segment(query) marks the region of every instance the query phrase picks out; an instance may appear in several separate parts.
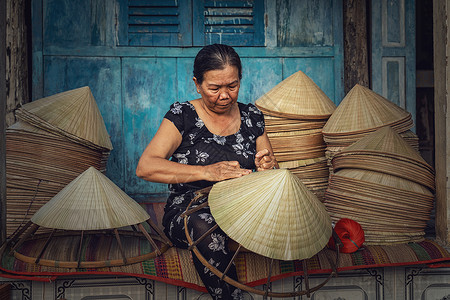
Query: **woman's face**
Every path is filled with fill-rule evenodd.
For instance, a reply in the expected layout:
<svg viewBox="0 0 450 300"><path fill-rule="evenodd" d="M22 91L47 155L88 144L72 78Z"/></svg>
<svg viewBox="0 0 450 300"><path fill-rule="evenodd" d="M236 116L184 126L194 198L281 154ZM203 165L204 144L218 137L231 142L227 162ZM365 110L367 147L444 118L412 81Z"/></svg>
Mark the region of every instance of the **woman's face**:
<svg viewBox="0 0 450 300"><path fill-rule="evenodd" d="M202 85L201 83L200 85L195 77L193 79L197 88L197 92L201 94L203 103L206 105L209 110L218 113L224 113L229 111L237 101L240 86L240 82L237 67L228 65L223 69L211 70L204 73Z"/></svg>

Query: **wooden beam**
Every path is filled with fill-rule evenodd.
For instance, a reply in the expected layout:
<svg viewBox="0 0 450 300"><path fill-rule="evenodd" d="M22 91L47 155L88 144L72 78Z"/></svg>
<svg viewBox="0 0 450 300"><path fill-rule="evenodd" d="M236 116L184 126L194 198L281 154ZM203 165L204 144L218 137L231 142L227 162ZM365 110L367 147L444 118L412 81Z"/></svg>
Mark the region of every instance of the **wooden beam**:
<svg viewBox="0 0 450 300"><path fill-rule="evenodd" d="M5 135L6 123L6 1L1 0L0 3L0 232L0 242L2 243L6 241L6 150L6 139Z"/></svg>
<svg viewBox="0 0 450 300"><path fill-rule="evenodd" d="M450 52L450 31L447 25L450 15L450 6L449 1L433 1L433 18L434 62L435 96L434 94L435 116L435 155L436 189L436 239L445 245L450 245L450 185L448 178L450 175L450 158L447 154L450 148L450 141L448 137L450 129L450 114L448 105L450 98L449 94L450 86L450 66L448 59Z"/></svg>
<svg viewBox="0 0 450 300"><path fill-rule="evenodd" d="M367 0L343 0L344 38L344 87L345 95L356 83L370 88L369 73L368 33L367 26L368 22L367 15Z"/></svg>

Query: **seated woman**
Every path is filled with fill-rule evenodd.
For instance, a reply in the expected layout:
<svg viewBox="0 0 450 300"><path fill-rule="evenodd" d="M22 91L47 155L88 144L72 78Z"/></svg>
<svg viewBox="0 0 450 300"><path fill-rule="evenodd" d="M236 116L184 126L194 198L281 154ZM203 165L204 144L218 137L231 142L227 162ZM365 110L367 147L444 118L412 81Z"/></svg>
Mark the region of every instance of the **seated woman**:
<svg viewBox="0 0 450 300"><path fill-rule="evenodd" d="M237 102L242 71L240 58L232 47L220 44L206 46L199 51L194 61L193 80L201 97L194 100L172 104L165 116L157 132L144 151L139 161L136 172L138 177L154 182L168 183L170 192L165 209L163 220L165 232L174 245L181 248L187 248L188 244L186 239L183 220L180 216L186 209L197 190L210 186L219 181L243 176L252 172L266 170L278 167L273 151L266 133L263 114L252 104L244 104ZM196 246L209 262L223 272L233 257L227 246L227 236L218 228ZM214 299L242 299L241 291L221 280L211 272L193 255L195 267L208 291ZM207 207L189 215L188 229L195 241L216 223ZM236 270L234 266L227 272L227 276L237 280Z"/></svg>

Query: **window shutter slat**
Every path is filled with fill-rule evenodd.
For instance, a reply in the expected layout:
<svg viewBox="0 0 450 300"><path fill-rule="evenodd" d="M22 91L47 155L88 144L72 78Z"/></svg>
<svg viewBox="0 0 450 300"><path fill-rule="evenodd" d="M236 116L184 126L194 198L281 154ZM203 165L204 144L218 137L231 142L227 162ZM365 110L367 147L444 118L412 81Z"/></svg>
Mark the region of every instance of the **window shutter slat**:
<svg viewBox="0 0 450 300"><path fill-rule="evenodd" d="M190 0L128 0L128 44L135 46L180 46L191 45L191 33L190 18L185 15L190 13Z"/></svg>
<svg viewBox="0 0 450 300"><path fill-rule="evenodd" d="M222 1L199 1L195 4L194 11L194 20L197 20L195 24L194 39L194 45L199 46L214 43L224 43L233 46L264 46L264 0L251 0L247 1L231 0L224 0Z"/></svg>

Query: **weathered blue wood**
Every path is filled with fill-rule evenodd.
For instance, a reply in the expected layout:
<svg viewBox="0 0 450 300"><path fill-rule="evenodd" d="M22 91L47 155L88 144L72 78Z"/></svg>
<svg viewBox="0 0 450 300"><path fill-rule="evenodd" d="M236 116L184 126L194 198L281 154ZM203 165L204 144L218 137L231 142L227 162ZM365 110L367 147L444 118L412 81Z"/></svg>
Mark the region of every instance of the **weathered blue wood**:
<svg viewBox="0 0 450 300"><path fill-rule="evenodd" d="M208 0L204 0L204 6L207 7L223 7L227 8L244 7L251 7L253 6L255 1L253 0L246 1L238 0L225 0L219 1L211 0L213 1Z"/></svg>
<svg viewBox="0 0 450 300"><path fill-rule="evenodd" d="M389 99L398 106L405 107L404 99L399 93L400 88L403 83L399 81L403 78L400 73L401 69L402 62L396 61L387 61L385 66L386 72L383 71L382 74L386 76L387 88L387 99Z"/></svg>
<svg viewBox="0 0 450 300"><path fill-rule="evenodd" d="M243 71L239 96L239 101L245 103L253 103L260 97L270 90L282 80L282 58L241 58Z"/></svg>
<svg viewBox="0 0 450 300"><path fill-rule="evenodd" d="M403 26L399 26L399 24L404 24L405 18L404 1L389 1L389 3L384 3L387 5L383 5L384 9L382 9L382 13L385 16L386 28L388 28L386 35L384 37L387 43L400 44L404 43L404 35L405 31Z"/></svg>
<svg viewBox="0 0 450 300"><path fill-rule="evenodd" d="M188 101L199 98L201 96L197 93L195 85L193 81L193 69L194 57L190 57L184 58L177 58L177 95L171 100L176 100L180 102Z"/></svg>
<svg viewBox="0 0 450 300"><path fill-rule="evenodd" d="M122 63L123 107L123 137L126 148L123 160L125 171L125 190L129 195L138 194L148 194L165 192L168 189L166 184L151 183L143 180L136 177L135 171L139 158L147 145L157 130L165 113L177 95L176 88L176 58L170 58L159 59L151 58L123 58Z"/></svg>
<svg viewBox="0 0 450 300"><path fill-rule="evenodd" d="M56 46L46 46L44 49L44 55L61 56L101 56L140 57L194 57L202 47L188 47L184 48L176 47L114 47L92 46L75 47L71 48ZM252 47L235 47L239 49L239 53L241 57L328 57L334 57L334 47L284 47L280 48Z"/></svg>
<svg viewBox="0 0 450 300"><path fill-rule="evenodd" d="M323 58L285 58L283 64L283 80L298 71L302 71L315 82L330 99L337 104L337 100L335 96L334 69L334 62L332 58L325 59Z"/></svg>
<svg viewBox="0 0 450 300"><path fill-rule="evenodd" d="M61 92L85 86L89 86L92 92L103 118L114 148L111 152L108 162L106 175L121 188L124 189L124 181L123 158L124 150L122 126L121 82L120 77L121 71L120 58L85 58L63 57L51 57L45 57L44 63L45 65L44 78L44 96L48 96Z"/></svg>
<svg viewBox="0 0 450 300"><path fill-rule="evenodd" d="M216 43L222 43L234 46L260 46L264 45L264 0L244 1L237 1L230 0L226 1L193 1L193 42L194 46L198 46ZM233 31L233 33L222 33L225 31ZM233 25L231 30L228 26ZM248 30L249 26L253 30Z"/></svg>
<svg viewBox="0 0 450 300"><path fill-rule="evenodd" d="M150 7L154 6L158 7L165 6L176 6L177 2L179 2L179 0L158 0L160 1L152 0L129 0L129 5L132 6L146 6Z"/></svg>
<svg viewBox="0 0 450 300"><path fill-rule="evenodd" d="M334 98L330 97L333 102L337 105L341 102L345 95L344 86L344 54L343 37L344 33L343 24L343 5L342 0L333 0L333 33L334 55L333 59L334 63L334 85L335 91Z"/></svg>
<svg viewBox="0 0 450 300"><path fill-rule="evenodd" d="M149 15L143 16L129 16L128 21L129 19L129 24L154 25L177 25L179 24L178 15L174 14L176 15L166 16L153 16Z"/></svg>
<svg viewBox="0 0 450 300"><path fill-rule="evenodd" d="M192 26L193 28L192 15L192 0L178 0L179 6L180 7L179 12L179 17L181 23L179 29L180 29L179 36L179 46L192 46L193 44L192 37L193 39L193 33Z"/></svg>
<svg viewBox="0 0 450 300"><path fill-rule="evenodd" d="M59 45L65 47L87 45L91 45L91 0L85 0L73 1L69 0L44 0L44 18L43 22L44 34L44 42L45 46L50 45Z"/></svg>
<svg viewBox="0 0 450 300"><path fill-rule="evenodd" d="M174 24L168 25L170 24L160 25L153 25L149 26L146 24L141 25L139 24L130 24L128 29L128 33L130 34L135 33L147 34L148 33L178 33L179 29L179 28L178 24Z"/></svg>
<svg viewBox="0 0 450 300"><path fill-rule="evenodd" d="M178 10L176 6L172 7L129 7L128 12L129 16L150 15L156 15L154 16L161 15L178 15Z"/></svg>
<svg viewBox="0 0 450 300"><path fill-rule="evenodd" d="M126 9L128 13L127 16L128 20L127 25L127 38L126 45L137 46L192 46L191 0L180 0L168 3L162 1L146 4L152 4L148 7L140 6L130 6L134 4L144 5L141 3L127 3L128 7L121 9ZM122 1L121 8L126 4ZM123 37L119 39L123 42ZM120 31L123 33L123 27ZM157 6L158 2L161 6ZM125 25L121 24L122 27Z"/></svg>
<svg viewBox="0 0 450 300"><path fill-rule="evenodd" d="M146 33L136 33L128 32L129 45L134 46L139 46L144 45L148 46L171 45L178 45L179 41L178 34L168 33L156 33L154 32L150 34Z"/></svg>
<svg viewBox="0 0 450 300"><path fill-rule="evenodd" d="M117 39L117 46L124 46L128 45L128 15L129 13L128 0L116 0L117 17L117 21L116 27L118 41Z"/></svg>
<svg viewBox="0 0 450 300"><path fill-rule="evenodd" d="M329 46L333 45L333 9L340 9L338 8L333 8L333 0L311 1L285 0L277 0L277 27L278 47L293 46Z"/></svg>
<svg viewBox="0 0 450 300"><path fill-rule="evenodd" d="M43 69L43 22L42 17L43 13L42 0L33 0L31 6L32 4L32 29L31 27L32 35L32 80L31 95L32 101L43 97L44 82Z"/></svg>
<svg viewBox="0 0 450 300"><path fill-rule="evenodd" d="M411 113L415 122L416 116L415 75L415 0L372 0L372 89L376 92L402 107Z"/></svg>

